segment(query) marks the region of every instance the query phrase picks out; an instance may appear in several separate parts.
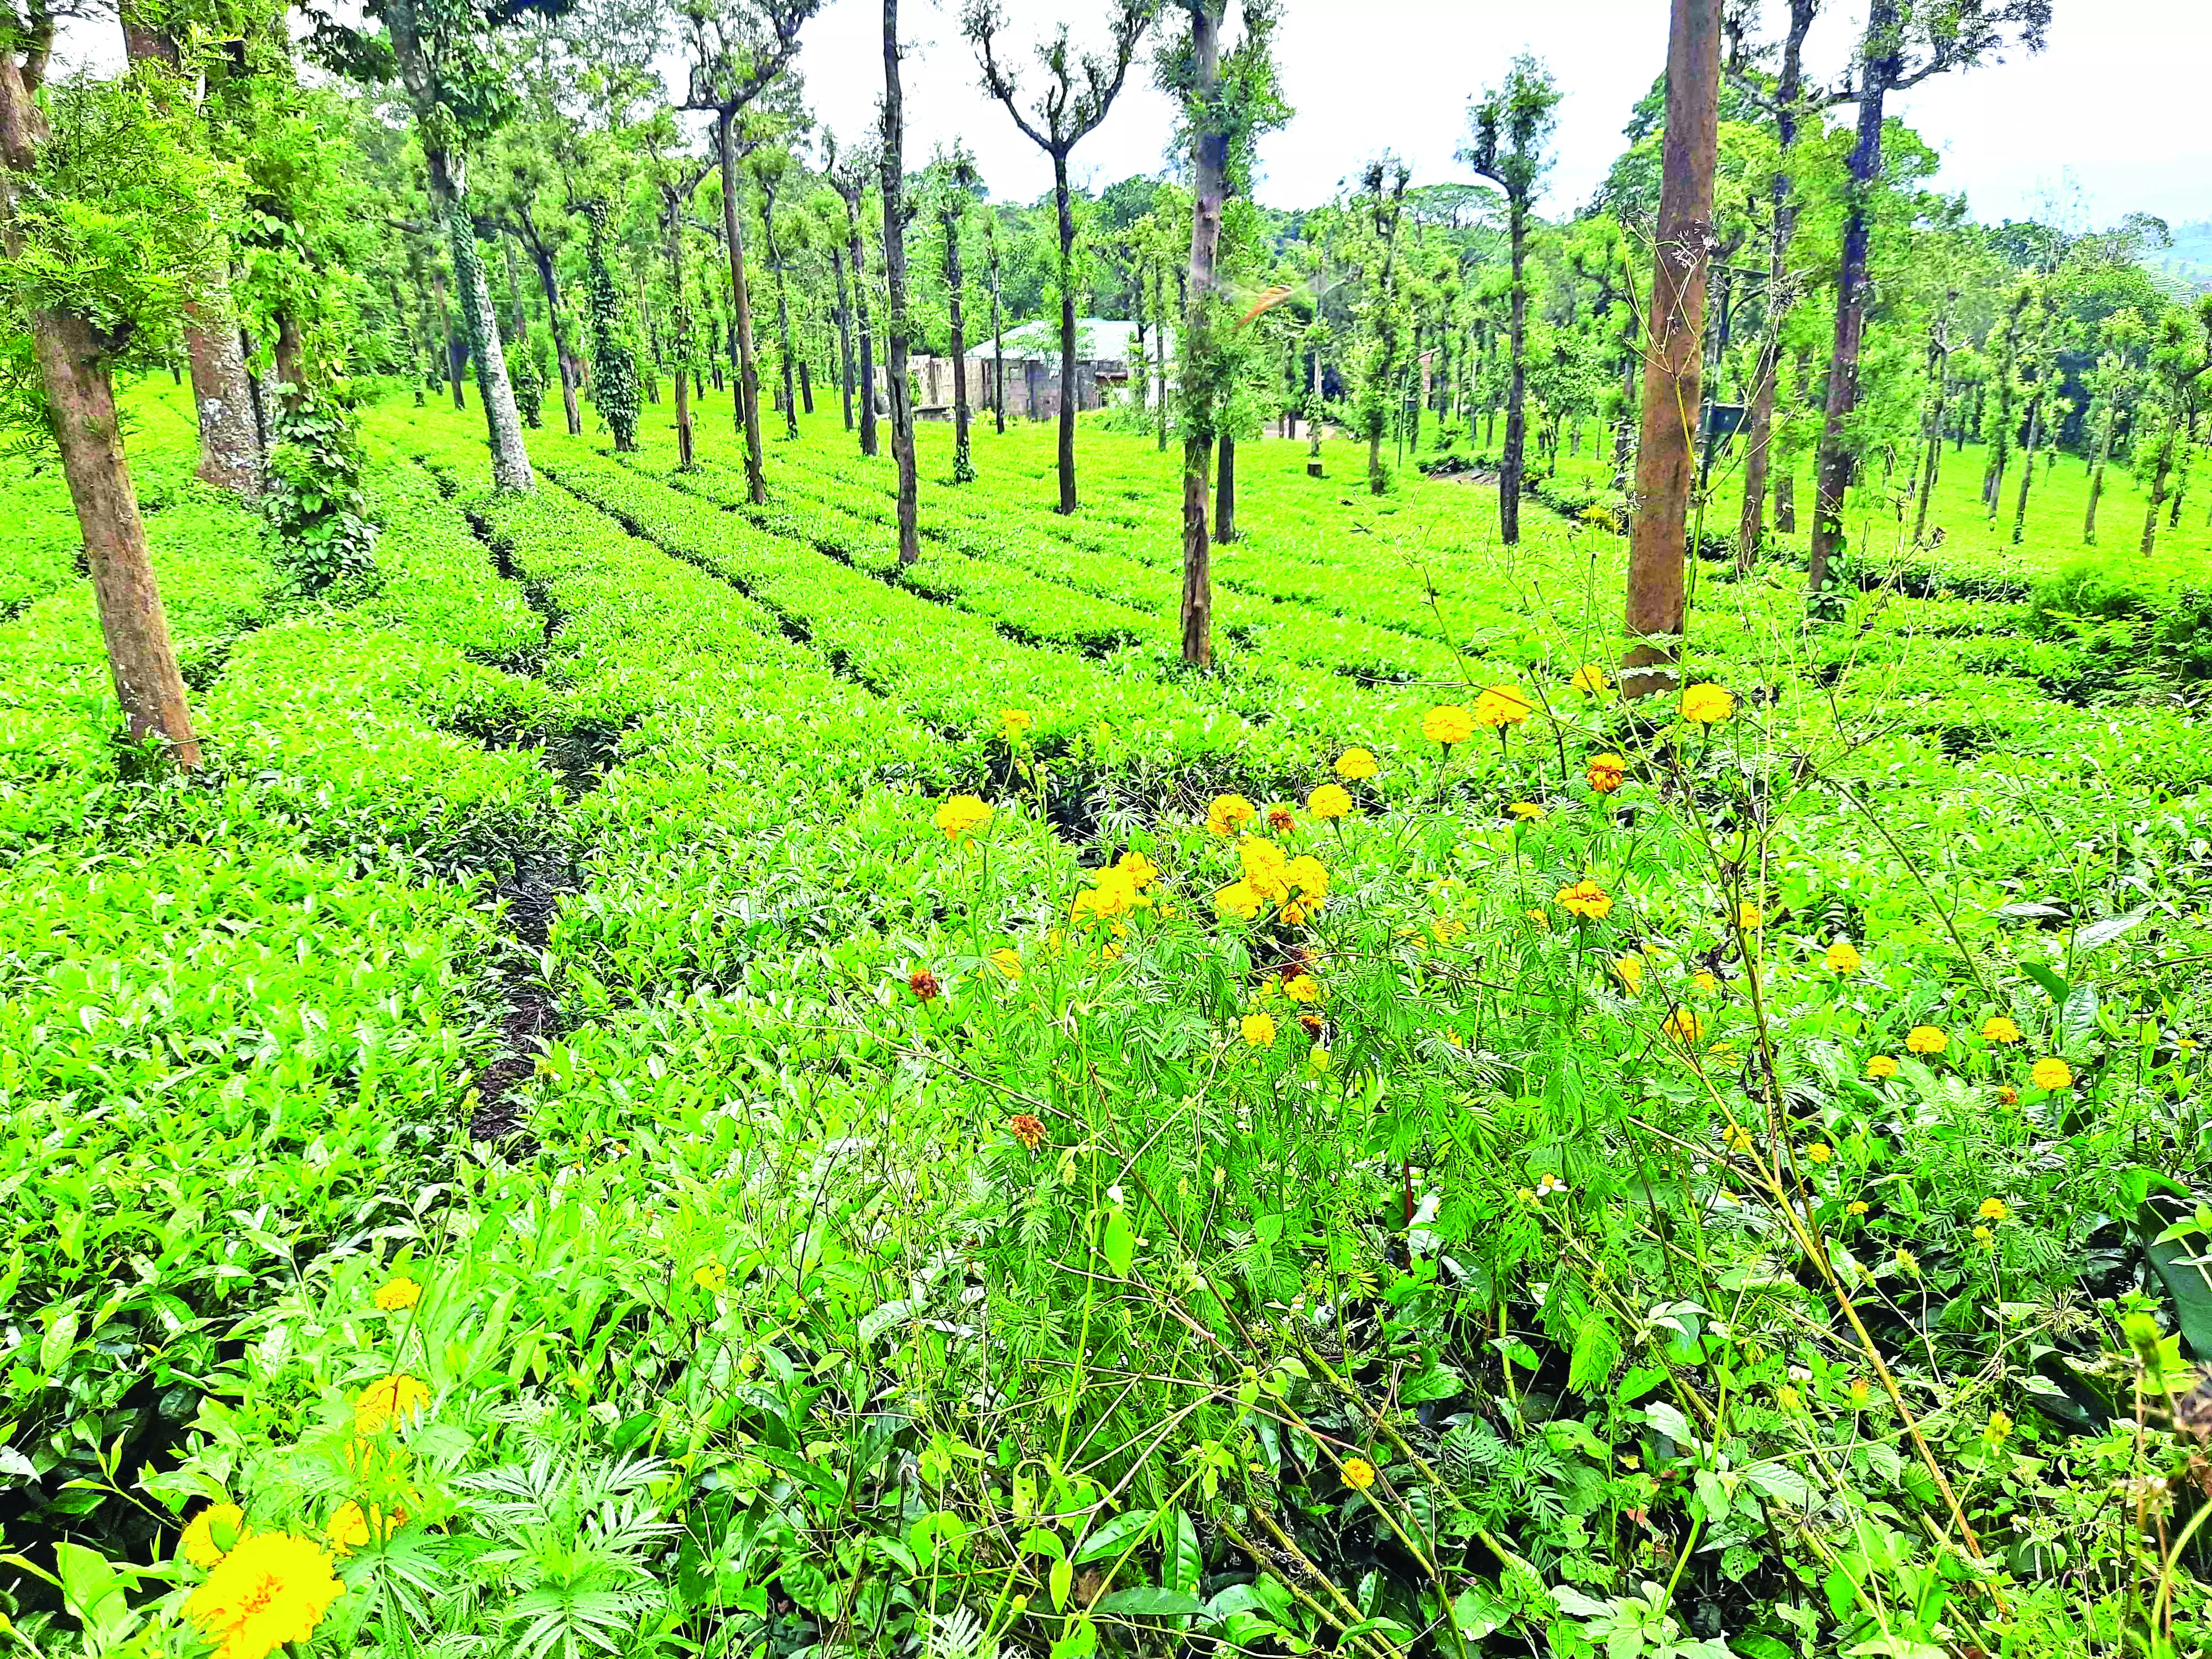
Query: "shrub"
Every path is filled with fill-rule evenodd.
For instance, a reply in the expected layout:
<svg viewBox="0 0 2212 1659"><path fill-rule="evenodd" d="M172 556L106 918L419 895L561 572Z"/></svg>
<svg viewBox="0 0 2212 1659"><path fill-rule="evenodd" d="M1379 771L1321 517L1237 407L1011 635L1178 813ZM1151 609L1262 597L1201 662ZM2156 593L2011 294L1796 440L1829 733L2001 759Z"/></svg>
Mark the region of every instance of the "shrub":
<svg viewBox="0 0 2212 1659"><path fill-rule="evenodd" d="M280 538L281 560L301 588L313 592L364 578L374 572L375 528L364 515L362 485L362 454L347 412L333 400L307 392L291 399L277 416L276 438L269 461L270 484L264 507Z"/></svg>

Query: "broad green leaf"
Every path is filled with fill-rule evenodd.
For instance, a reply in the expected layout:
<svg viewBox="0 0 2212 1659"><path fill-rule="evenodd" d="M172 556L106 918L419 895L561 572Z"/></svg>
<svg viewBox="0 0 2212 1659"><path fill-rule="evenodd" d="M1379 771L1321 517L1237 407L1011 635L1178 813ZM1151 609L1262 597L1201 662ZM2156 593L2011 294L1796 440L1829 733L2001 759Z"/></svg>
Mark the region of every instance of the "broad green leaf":
<svg viewBox="0 0 2212 1659"><path fill-rule="evenodd" d="M1125 1212L1117 1206L1108 1214L1101 1235L1100 1249L1109 1266L1118 1277L1127 1277L1133 1262L1134 1248L1133 1231Z"/></svg>

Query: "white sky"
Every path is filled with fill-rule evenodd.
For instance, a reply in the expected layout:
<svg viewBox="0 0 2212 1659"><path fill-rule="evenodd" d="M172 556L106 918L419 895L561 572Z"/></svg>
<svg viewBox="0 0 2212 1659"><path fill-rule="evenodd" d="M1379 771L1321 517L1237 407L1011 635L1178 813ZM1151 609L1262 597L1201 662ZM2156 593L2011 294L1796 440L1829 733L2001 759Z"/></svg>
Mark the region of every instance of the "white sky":
<svg viewBox="0 0 2212 1659"><path fill-rule="evenodd" d="M1547 59L1565 88L1548 210L1558 213L1585 202L1622 144L1619 129L1664 63L1668 0L1285 0L1278 58L1297 120L1263 145L1261 199L1284 207L1316 204L1374 153L1389 146L1413 162L1417 184L1467 177L1451 158L1464 140L1466 102L1523 47ZM2212 216L2212 130L2203 119L2203 70L2212 60L2212 0L2058 0L2049 52L1926 82L1894 105L1946 158L1940 186L1968 193L1977 217L2021 216L2071 167L2100 224L2138 210L2179 222ZM966 139L998 196L1029 200L1050 186L1046 160L977 89L973 53L960 34L956 0L903 0L902 27L914 46L904 67L910 151L918 162L955 134ZM830 126L851 137L872 126L881 88L879 0L832 0L806 32L802 56L811 100ZM1074 153L1078 172L1096 185L1157 168L1171 114L1148 77L1137 68L1109 121ZM1026 41L1060 16L1076 20L1078 43L1103 44L1100 0L1007 0L1015 32ZM1816 68L1832 72L1848 55L1865 0L1828 0L1835 14L1817 24L1811 42ZM1008 55L1026 70L1035 64L1024 49Z"/></svg>
<svg viewBox="0 0 2212 1659"><path fill-rule="evenodd" d="M1411 160L1417 184L1468 177L1451 158L1464 139L1467 100L1524 47L1546 59L1565 87L1547 211L1562 213L1586 201L1621 146L1620 127L1664 63L1668 0L1285 0L1278 59L1296 120L1263 144L1261 199L1282 207L1315 204L1386 146ZM2030 215L2071 175L2096 225L2141 210L2179 223L2212 217L2212 125L2203 119L2203 70L2212 60L2212 0L2059 0L2048 52L1929 81L1893 104L1945 158L1939 186L1967 192L1975 216L1987 221ZM1047 161L979 89L972 52L960 34L958 0L902 0L910 165L955 136L966 139L998 198L1030 200L1050 186ZM811 102L840 137L860 139L873 130L881 89L880 0L831 0L804 33L801 61ZM1158 168L1172 118L1144 62L1132 67L1129 82L1107 123L1074 153L1078 177L1096 186ZM1035 77L1028 44L1060 16L1078 21L1078 45L1103 45L1103 0L1006 0L1015 42L1006 59ZM1810 43L1815 72L1833 74L1849 53L1865 0L1831 0ZM64 32L64 58L112 60L112 25Z"/></svg>

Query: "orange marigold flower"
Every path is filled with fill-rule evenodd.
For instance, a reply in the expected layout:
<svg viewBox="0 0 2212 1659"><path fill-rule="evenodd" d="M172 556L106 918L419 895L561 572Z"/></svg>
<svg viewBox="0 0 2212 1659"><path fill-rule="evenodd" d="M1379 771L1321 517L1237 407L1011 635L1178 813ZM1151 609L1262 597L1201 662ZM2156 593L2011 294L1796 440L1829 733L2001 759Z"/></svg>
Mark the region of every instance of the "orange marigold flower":
<svg viewBox="0 0 2212 1659"><path fill-rule="evenodd" d="M1613 907L1613 900L1592 878L1585 877L1558 891L1554 901L1574 915L1593 920L1602 920Z"/></svg>
<svg viewBox="0 0 2212 1659"><path fill-rule="evenodd" d="M1607 752L1592 756L1587 763L1586 779L1593 792L1601 794L1608 794L1619 789L1626 777L1626 762L1620 754Z"/></svg>
<svg viewBox="0 0 2212 1659"><path fill-rule="evenodd" d="M1269 828L1278 834L1287 834L1295 830L1297 822L1294 813L1287 805L1278 804L1270 805L1267 810L1266 815Z"/></svg>
<svg viewBox="0 0 2212 1659"><path fill-rule="evenodd" d="M1046 1131L1042 1121L1032 1114L1024 1113L1013 1115L1008 1121L1007 1127L1010 1132L1027 1150L1034 1152L1044 1139Z"/></svg>
<svg viewBox="0 0 2212 1659"><path fill-rule="evenodd" d="M917 969L908 975L908 983L911 993L921 1001L926 1003L939 996L943 988L933 973L926 969Z"/></svg>

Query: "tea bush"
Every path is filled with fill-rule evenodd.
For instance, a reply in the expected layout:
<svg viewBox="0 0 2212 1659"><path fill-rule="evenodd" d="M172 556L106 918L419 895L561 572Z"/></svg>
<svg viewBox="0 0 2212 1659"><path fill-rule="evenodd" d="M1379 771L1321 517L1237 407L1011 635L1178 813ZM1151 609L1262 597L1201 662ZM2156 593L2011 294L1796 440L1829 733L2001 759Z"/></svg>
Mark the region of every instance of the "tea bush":
<svg viewBox="0 0 2212 1659"><path fill-rule="evenodd" d="M1699 589L1681 698L1627 705L1610 684L1623 548L1596 519L1531 512L1522 547L1498 547L1483 492L1445 477L1370 497L1352 447L1310 481L1304 441L1241 447L1240 539L1217 550L1217 671L1189 674L1176 653L1179 462L1140 435L1085 430L1081 512L1054 514L1049 428L976 433L977 482L950 485L950 434L923 428L922 560L896 564L886 479L823 415L773 454L770 504L755 508L721 432L679 473L660 410L641 410L641 454L541 434L535 495L492 495L480 426L401 399L368 412L366 507L383 528L374 590L285 595L249 516L182 482L150 521L214 762L185 784L117 768L85 595L54 574L4 623L0 936L2 1490L13 1631L42 1654L191 1650L250 1571L326 1650L725 1654L1191 1651L1743 1655L2186 1653L2205 1641L2202 1400L2191 1362L2212 1362L2204 1106L2212 764L2179 684L2202 605L2160 600L2136 617L2173 672L2078 690L2085 641L2134 605L2098 571L1997 600L1977 558L1875 574L1811 626L1785 562ZM189 455L166 387L136 394L156 477Z"/></svg>

